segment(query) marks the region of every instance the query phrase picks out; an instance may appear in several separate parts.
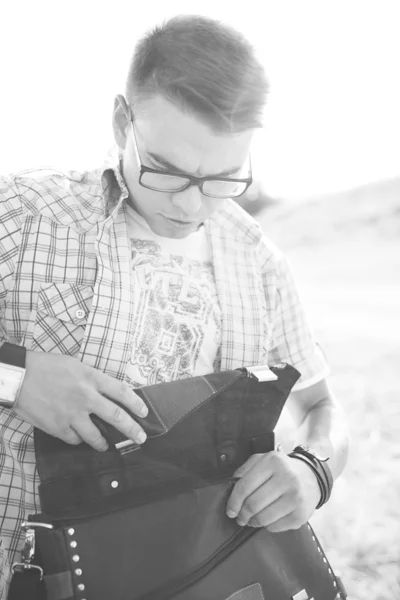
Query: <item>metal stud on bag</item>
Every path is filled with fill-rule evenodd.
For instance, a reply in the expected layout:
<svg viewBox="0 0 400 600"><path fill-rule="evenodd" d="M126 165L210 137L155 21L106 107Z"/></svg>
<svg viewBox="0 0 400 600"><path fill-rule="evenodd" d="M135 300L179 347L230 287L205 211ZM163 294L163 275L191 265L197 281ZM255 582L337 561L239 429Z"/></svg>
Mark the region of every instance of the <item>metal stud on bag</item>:
<svg viewBox="0 0 400 600"><path fill-rule="evenodd" d="M339 590L336 595L334 600L344 600L347 596L346 592L345 592L343 584L339 585L335 579L335 575L330 567L327 559L324 555L324 553L318 542L317 538L315 536L311 526L308 522L307 524L308 528L311 532L313 541L317 547L317 551L321 554L321 557L333 581L332 581L334 588L338 588L339 586ZM303 589L301 593L305 592ZM296 595L294 598L297 600Z"/></svg>
<svg viewBox="0 0 400 600"><path fill-rule="evenodd" d="M76 588L78 592L83 592L86 588L85 584L81 582L77 583ZM80 568L76 568L75 570L74 568L74 573L77 577L81 577L83 574L83 570ZM69 544L70 548L75 549L77 548L78 544L76 540L71 540ZM78 554L74 554L73 556L72 554L72 561L76 562L77 564L80 560L80 556ZM67 531L68 535L72 537L75 533L75 529L71 527ZM83 597L82 600L86 600Z"/></svg>

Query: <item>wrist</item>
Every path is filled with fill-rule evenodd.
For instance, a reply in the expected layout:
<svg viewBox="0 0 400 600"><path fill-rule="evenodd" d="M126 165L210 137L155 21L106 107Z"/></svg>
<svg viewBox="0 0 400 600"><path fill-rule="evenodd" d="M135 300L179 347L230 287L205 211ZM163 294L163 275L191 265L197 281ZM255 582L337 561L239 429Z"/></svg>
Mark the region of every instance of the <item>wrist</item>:
<svg viewBox="0 0 400 600"><path fill-rule="evenodd" d="M291 457L304 463L314 475L320 490L320 499L316 507L318 509L329 500L333 486L333 479L331 471L327 463L328 458L317 455L312 449L301 445L295 447L293 451L288 455Z"/></svg>
<svg viewBox="0 0 400 600"><path fill-rule="evenodd" d="M20 393L25 375L26 349L22 346L5 342L0 347L0 406L10 409L14 409L17 400Z"/></svg>
<svg viewBox="0 0 400 600"><path fill-rule="evenodd" d="M308 464L301 460L294 458L296 471L300 473L301 480L305 490L307 490L307 496L310 500L310 504L314 510L318 507L323 497L323 492L320 484L315 474Z"/></svg>

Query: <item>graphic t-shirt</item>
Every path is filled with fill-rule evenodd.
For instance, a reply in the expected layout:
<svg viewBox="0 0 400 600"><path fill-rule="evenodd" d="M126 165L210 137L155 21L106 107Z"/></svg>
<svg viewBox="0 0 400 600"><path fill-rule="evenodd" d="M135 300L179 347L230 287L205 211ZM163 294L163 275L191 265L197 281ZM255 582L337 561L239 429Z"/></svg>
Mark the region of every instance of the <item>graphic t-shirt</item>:
<svg viewBox="0 0 400 600"><path fill-rule="evenodd" d="M221 335L221 317L214 277L210 245L204 226L183 239L161 237L154 233L143 218L128 206L128 234L131 244L131 271L133 280L134 302L133 345L127 373L134 387L152 384L205 374L218 370Z"/></svg>

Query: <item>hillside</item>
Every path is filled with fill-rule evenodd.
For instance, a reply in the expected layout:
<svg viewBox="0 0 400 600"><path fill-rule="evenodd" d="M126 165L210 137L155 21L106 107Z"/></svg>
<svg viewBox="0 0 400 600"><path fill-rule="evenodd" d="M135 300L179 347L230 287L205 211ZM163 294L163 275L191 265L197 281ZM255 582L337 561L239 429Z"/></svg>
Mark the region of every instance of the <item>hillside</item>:
<svg viewBox="0 0 400 600"><path fill-rule="evenodd" d="M373 233L386 238L400 236L400 177L393 179L374 183L358 187L348 191L317 197L295 203L283 202L267 208L259 214L258 218L267 232L274 238L278 237L286 245L309 244L324 240L324 242L335 242L337 236L359 235L366 233Z"/></svg>
<svg viewBox="0 0 400 600"><path fill-rule="evenodd" d="M284 202L265 209L257 217L269 237L290 256L298 276L309 281L326 282L339 279L354 284L400 284L400 177L364 186L345 192L312 199L297 203Z"/></svg>

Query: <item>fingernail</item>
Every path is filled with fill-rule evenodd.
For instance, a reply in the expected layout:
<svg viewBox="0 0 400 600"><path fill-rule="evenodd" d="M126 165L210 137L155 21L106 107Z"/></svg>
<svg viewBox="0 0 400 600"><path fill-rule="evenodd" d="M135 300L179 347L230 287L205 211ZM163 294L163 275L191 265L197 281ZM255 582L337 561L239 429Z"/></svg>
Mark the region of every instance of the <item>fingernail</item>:
<svg viewBox="0 0 400 600"><path fill-rule="evenodd" d="M245 526L246 524L246 522L240 519L237 519L236 521L239 526Z"/></svg>
<svg viewBox="0 0 400 600"><path fill-rule="evenodd" d="M147 416L149 411L148 410L147 406L145 405L144 405L141 410L140 412L140 416L142 417L146 417Z"/></svg>
<svg viewBox="0 0 400 600"><path fill-rule="evenodd" d="M147 436L145 432L143 431L139 433L137 437L137 443L141 444L145 442L147 438Z"/></svg>
<svg viewBox="0 0 400 600"><path fill-rule="evenodd" d="M235 518L237 515L237 513L232 510L228 510L227 509L226 514L229 518Z"/></svg>

